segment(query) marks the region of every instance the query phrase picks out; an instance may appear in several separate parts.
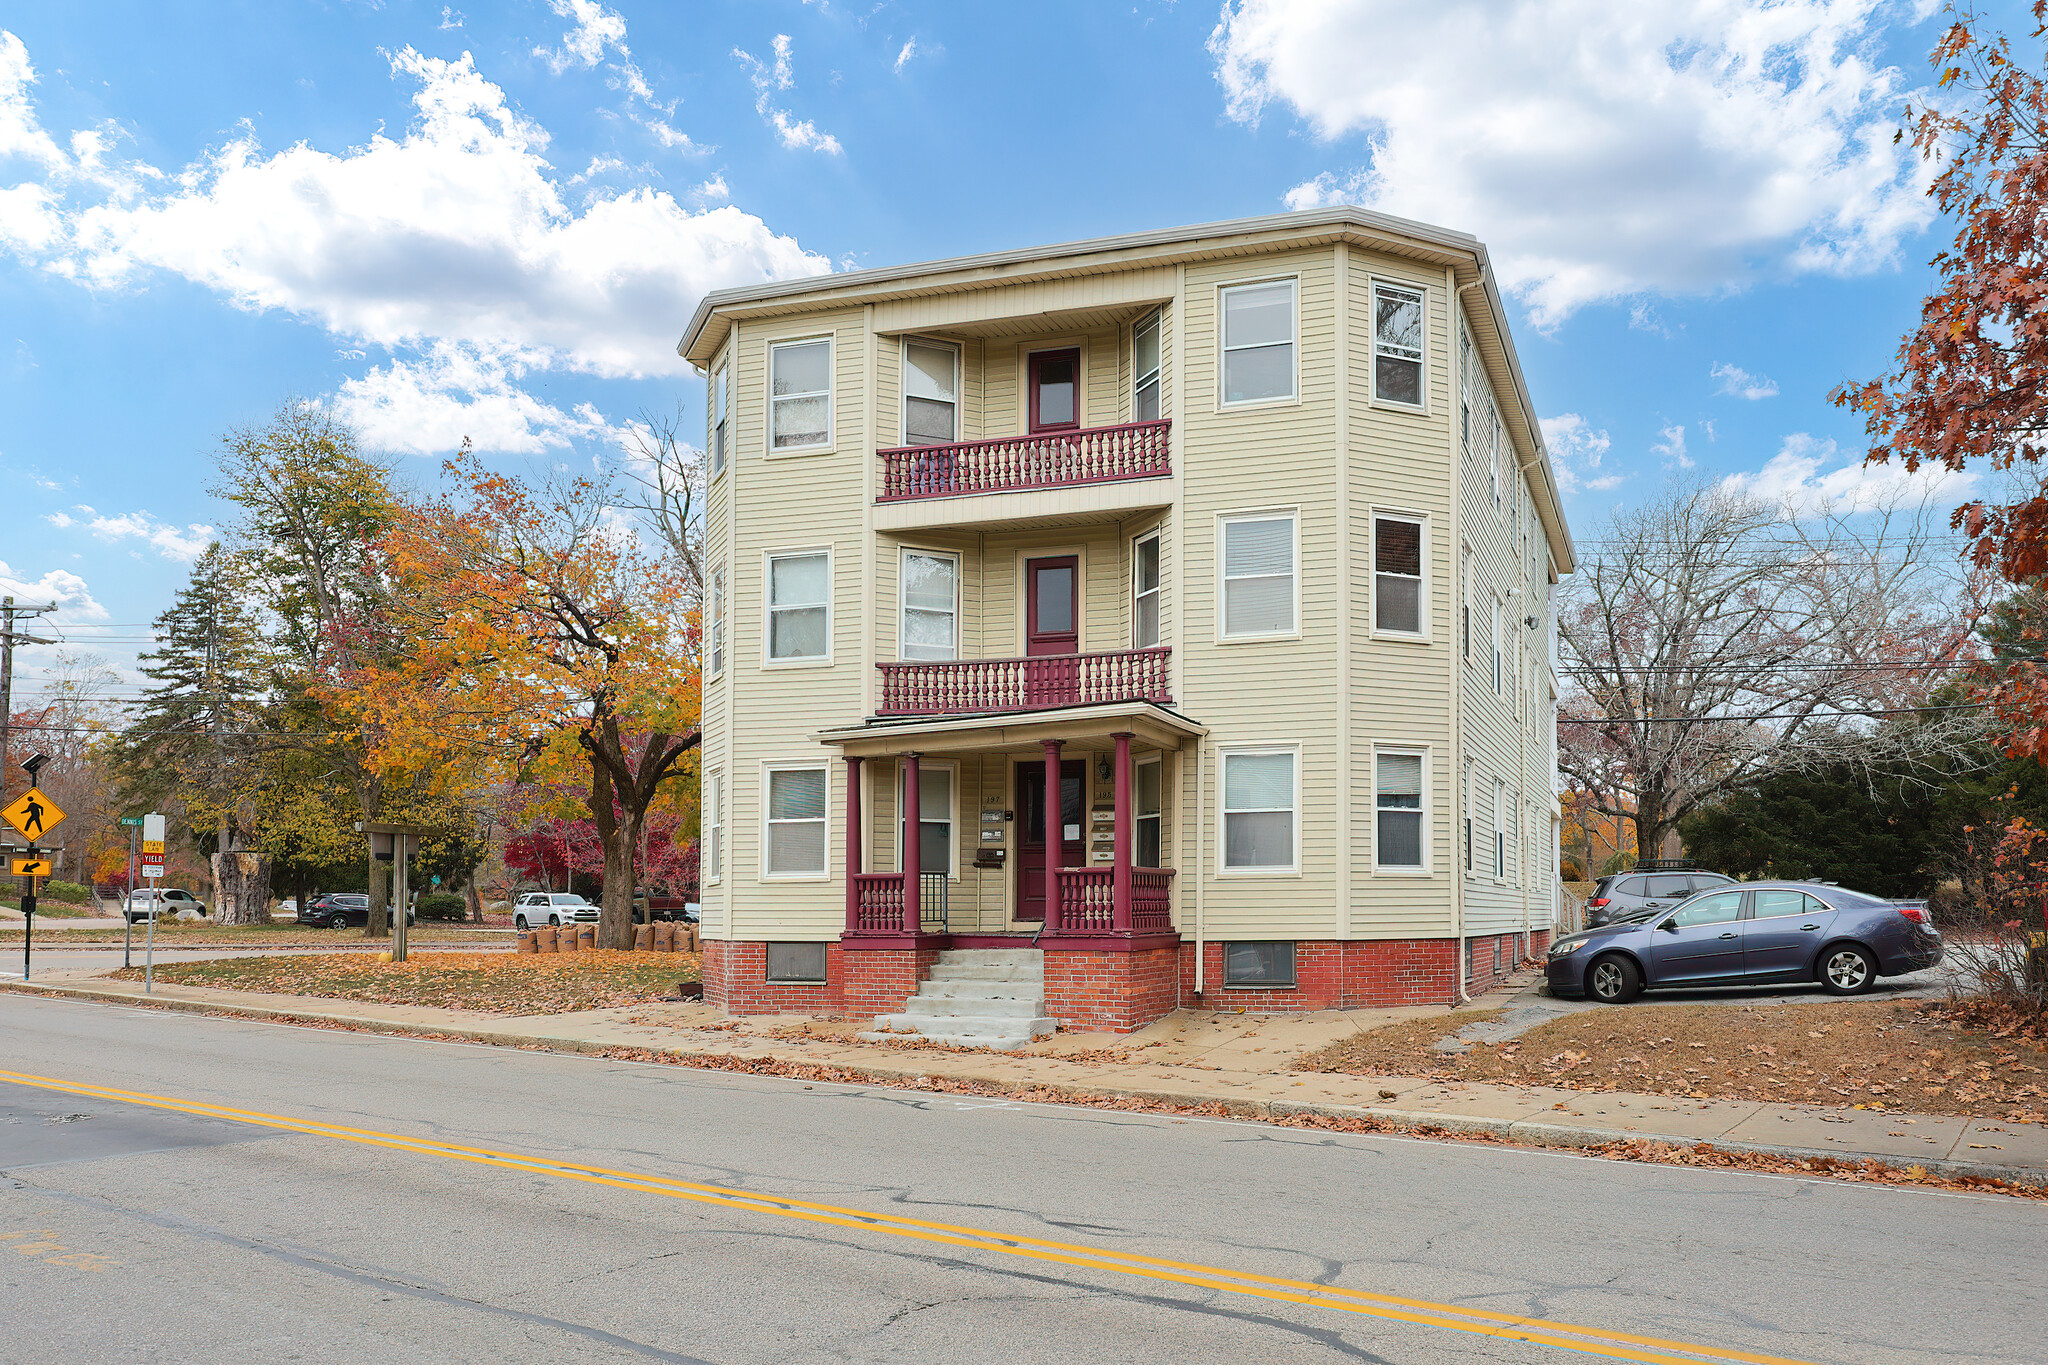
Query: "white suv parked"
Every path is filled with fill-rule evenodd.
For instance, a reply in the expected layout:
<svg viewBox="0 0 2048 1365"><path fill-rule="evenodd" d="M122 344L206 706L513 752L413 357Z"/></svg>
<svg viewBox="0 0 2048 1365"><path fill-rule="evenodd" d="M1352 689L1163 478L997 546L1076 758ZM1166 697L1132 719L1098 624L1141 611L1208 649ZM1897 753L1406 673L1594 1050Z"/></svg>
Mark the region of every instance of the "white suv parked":
<svg viewBox="0 0 2048 1365"><path fill-rule="evenodd" d="M600 907L573 893L531 892L520 897L514 907L515 928L521 932L536 925L558 926L578 921L595 922L600 918Z"/></svg>

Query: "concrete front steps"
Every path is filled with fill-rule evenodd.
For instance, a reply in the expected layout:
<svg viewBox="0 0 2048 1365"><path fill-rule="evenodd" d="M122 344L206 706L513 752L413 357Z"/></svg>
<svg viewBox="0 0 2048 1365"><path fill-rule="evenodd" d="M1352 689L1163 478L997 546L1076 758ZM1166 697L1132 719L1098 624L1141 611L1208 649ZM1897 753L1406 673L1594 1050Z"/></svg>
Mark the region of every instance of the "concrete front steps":
<svg viewBox="0 0 2048 1365"><path fill-rule="evenodd" d="M876 1031L859 1034L863 1041L887 1041L913 1035L948 1045L1014 1050L1055 1031L1057 1025L1045 1015L1043 952L1039 949L945 949L902 1013L877 1017Z"/></svg>

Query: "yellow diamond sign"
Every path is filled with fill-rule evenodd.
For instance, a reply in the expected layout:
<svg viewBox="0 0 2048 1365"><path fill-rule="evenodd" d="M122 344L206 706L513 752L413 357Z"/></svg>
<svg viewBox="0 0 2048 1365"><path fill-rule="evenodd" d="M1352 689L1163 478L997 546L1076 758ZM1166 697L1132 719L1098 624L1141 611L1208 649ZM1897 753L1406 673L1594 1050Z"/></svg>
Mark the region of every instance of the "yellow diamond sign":
<svg viewBox="0 0 2048 1365"><path fill-rule="evenodd" d="M0 812L0 817L32 841L42 838L66 818L65 813L38 788L32 787Z"/></svg>
<svg viewBox="0 0 2048 1365"><path fill-rule="evenodd" d="M12 869L14 876L24 876L47 877L52 874L50 860L45 858L13 858Z"/></svg>

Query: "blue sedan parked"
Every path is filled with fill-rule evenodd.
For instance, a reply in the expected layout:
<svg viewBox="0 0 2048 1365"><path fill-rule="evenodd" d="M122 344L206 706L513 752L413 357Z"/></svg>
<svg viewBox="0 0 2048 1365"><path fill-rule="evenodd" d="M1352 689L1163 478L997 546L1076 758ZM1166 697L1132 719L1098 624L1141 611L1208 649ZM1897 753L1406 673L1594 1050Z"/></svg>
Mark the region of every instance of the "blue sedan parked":
<svg viewBox="0 0 2048 1365"><path fill-rule="evenodd" d="M1550 946L1546 977L1552 995L1624 1004L1645 988L1817 982L1832 994L1847 995L1867 990L1877 978L1931 968L1941 960L1944 942L1920 902L1892 902L1829 884L1774 881L1697 894L1671 910L1639 922L1603 926L1562 937Z"/></svg>

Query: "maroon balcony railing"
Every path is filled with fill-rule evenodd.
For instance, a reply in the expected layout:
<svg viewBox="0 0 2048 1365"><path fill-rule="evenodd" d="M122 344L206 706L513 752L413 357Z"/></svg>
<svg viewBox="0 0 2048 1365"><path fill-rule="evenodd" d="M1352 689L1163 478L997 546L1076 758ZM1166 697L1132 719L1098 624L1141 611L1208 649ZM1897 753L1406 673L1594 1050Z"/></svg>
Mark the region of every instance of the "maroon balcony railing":
<svg viewBox="0 0 2048 1365"><path fill-rule="evenodd" d="M850 926L859 932L880 933L894 933L902 931L904 924L904 877L901 872L856 874L855 880L857 892L857 923Z"/></svg>
<svg viewBox="0 0 2048 1365"><path fill-rule="evenodd" d="M1162 476L1170 473L1169 421L1159 420L1116 426L1006 437L978 441L887 449L877 452L882 462L880 502L959 496L970 494L1041 489Z"/></svg>
<svg viewBox="0 0 2048 1365"><path fill-rule="evenodd" d="M880 664L883 687L877 715L891 716L1012 711L1135 700L1170 703L1169 678L1170 647L1069 655L938 662L886 662Z"/></svg>
<svg viewBox="0 0 2048 1365"><path fill-rule="evenodd" d="M1070 933L1109 933L1119 928L1114 901L1114 868L1099 866L1058 869L1056 919L1047 925L1048 931ZM1127 927L1138 932L1162 932L1171 929L1171 905L1172 869L1132 868L1131 873L1131 903Z"/></svg>

